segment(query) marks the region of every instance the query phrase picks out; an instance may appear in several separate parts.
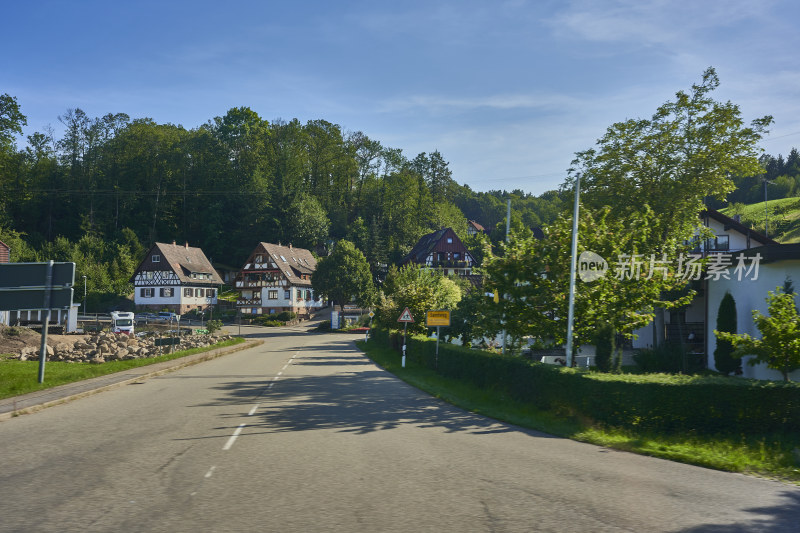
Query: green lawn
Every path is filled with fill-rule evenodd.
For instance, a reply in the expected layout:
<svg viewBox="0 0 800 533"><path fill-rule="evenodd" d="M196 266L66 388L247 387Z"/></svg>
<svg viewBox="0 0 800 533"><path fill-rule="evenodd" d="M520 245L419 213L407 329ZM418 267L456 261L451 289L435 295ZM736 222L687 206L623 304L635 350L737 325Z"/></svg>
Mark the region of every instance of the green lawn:
<svg viewBox="0 0 800 533"><path fill-rule="evenodd" d="M769 226L768 236L784 244L800 242L800 198L793 197L767 201L768 218L767 219ZM763 233L765 229L765 221L766 211L764 202L746 205L738 204L721 209L720 212L730 217L739 214L743 224Z"/></svg>
<svg viewBox="0 0 800 533"><path fill-rule="evenodd" d="M134 359L121 361L110 361L102 364L80 363L72 363L52 361L47 361L45 365L45 376L44 383L38 383L39 361L23 361L8 358L0 361L0 399L37 391L65 384L170 360L223 347L239 344L246 341L242 338L235 338L210 346L179 351L153 358Z"/></svg>
<svg viewBox="0 0 800 533"><path fill-rule="evenodd" d="M505 422L563 437L607 447L725 471L747 473L800 484L800 436L799 432L745 438L741 436L727 435L712 437L692 435L665 435L638 433L594 426L588 421L575 418L558 417L507 397L503 392L491 390L477 390L458 381L444 378L433 371L409 365L402 369L400 353L374 342L368 343L358 340L357 345L377 364L412 385L436 397L461 408Z"/></svg>

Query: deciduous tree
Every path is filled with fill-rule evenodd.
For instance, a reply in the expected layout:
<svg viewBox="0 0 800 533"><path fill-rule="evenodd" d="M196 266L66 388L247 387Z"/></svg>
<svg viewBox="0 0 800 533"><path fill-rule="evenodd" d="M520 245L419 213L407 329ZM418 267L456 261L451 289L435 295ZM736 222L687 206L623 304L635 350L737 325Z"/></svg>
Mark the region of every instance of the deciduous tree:
<svg viewBox="0 0 800 533"><path fill-rule="evenodd" d="M363 253L347 240L342 240L337 243L332 253L318 262L316 270L312 276L312 286L318 295L326 297L335 305L343 305L351 301L355 301L361 305L369 305L374 295L374 288L369 267Z"/></svg>

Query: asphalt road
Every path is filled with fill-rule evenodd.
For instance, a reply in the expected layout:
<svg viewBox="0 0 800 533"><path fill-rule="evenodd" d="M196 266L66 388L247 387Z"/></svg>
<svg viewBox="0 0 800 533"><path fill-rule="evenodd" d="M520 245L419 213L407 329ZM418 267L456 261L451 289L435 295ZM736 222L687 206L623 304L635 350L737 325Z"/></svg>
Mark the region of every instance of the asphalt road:
<svg viewBox="0 0 800 533"><path fill-rule="evenodd" d="M267 338L261 346L0 423L0 531L206 532L241 531L311 532L448 531L676 531L707 532L798 531L800 522L800 489L779 483L709 470L600 448L517 428L467 413L422 394L374 366L353 347L355 335L309 334L302 328L262 329L243 327L243 334Z"/></svg>

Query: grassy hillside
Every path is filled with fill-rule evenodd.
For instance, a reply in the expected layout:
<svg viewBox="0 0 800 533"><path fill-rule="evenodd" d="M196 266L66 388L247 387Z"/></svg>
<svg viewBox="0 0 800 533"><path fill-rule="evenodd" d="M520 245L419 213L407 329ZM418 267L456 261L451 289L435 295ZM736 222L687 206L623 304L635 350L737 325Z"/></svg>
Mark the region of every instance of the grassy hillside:
<svg viewBox="0 0 800 533"><path fill-rule="evenodd" d="M800 242L800 198L794 197L768 201L768 236L782 243L791 243ZM737 214L741 215L741 222L746 225L763 233L765 228L765 202L747 205L736 203L719 211L730 217Z"/></svg>

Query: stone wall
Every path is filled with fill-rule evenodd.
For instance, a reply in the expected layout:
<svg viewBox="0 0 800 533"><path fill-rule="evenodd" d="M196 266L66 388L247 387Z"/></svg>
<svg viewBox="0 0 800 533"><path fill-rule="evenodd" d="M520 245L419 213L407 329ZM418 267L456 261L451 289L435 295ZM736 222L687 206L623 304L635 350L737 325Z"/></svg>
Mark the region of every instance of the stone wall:
<svg viewBox="0 0 800 533"><path fill-rule="evenodd" d="M108 361L125 360L156 357L170 352L170 346L155 346L156 335L141 338L131 337L123 334L101 333L92 336L83 341L78 341L74 343L61 343L46 347L46 361L60 361L72 363L85 362L100 364ZM172 346L174 351L207 346L231 339L231 335L192 335L180 337L180 344ZM32 347L26 347L21 349L19 360L39 360L39 349Z"/></svg>

